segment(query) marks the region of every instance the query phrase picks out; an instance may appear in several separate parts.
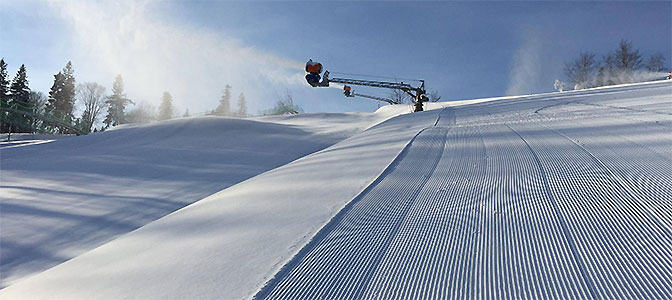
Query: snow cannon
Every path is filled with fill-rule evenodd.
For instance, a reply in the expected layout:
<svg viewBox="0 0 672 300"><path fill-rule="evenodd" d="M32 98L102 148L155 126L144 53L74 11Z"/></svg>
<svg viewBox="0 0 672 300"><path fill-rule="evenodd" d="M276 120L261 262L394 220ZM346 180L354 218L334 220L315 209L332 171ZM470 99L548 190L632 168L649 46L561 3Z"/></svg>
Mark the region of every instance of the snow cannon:
<svg viewBox="0 0 672 300"><path fill-rule="evenodd" d="M321 63L317 62L313 62L311 58L306 64L305 70L309 73L317 74L319 75L322 71L323 68Z"/></svg>
<svg viewBox="0 0 672 300"><path fill-rule="evenodd" d="M320 74L310 73L306 75L305 78L309 85L310 85L313 87L318 87L320 84Z"/></svg>
<svg viewBox="0 0 672 300"><path fill-rule="evenodd" d="M346 85L343 87L344 91L344 95L347 97L354 97L353 93L352 95L351 87Z"/></svg>
<svg viewBox="0 0 672 300"><path fill-rule="evenodd" d="M313 62L312 59L308 59L310 60L306 63L305 70L305 71L309 73L305 76L306 81L313 87L321 86L320 85L320 80L321 78L319 74L322 72L322 67L321 63L317 62Z"/></svg>
<svg viewBox="0 0 672 300"><path fill-rule="evenodd" d="M329 82L328 78L329 72L325 70L324 78L321 82L320 72L321 73L323 69L322 64L318 62L313 62L311 58L306 64L305 69L308 74L304 77L310 86L315 87L329 87Z"/></svg>

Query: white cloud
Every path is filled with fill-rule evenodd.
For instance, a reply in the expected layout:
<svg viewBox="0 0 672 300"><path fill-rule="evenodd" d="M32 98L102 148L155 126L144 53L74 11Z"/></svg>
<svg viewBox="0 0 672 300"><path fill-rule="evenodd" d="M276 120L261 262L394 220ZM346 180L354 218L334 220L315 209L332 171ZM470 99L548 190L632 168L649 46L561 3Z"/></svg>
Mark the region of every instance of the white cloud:
<svg viewBox="0 0 672 300"><path fill-rule="evenodd" d="M158 103L163 91L170 91L179 110L189 108L192 113L214 108L226 83L233 86L233 105L239 92L245 92L251 112L274 103L273 96L276 90L283 90L290 86L303 84L303 63L273 55L245 45L240 41L206 29L170 22L152 11L159 3L151 1L137 1L126 0L117 2L81 1L50 1L51 6L73 29L73 63L81 81L96 81L109 87L117 74L122 74L128 96L135 100Z"/></svg>

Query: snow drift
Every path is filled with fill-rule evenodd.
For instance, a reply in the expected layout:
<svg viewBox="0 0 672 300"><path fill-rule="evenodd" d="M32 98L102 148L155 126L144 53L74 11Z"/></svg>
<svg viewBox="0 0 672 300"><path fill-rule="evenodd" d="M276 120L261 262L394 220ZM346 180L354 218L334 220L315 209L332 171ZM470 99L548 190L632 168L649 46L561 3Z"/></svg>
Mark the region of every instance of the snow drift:
<svg viewBox="0 0 672 300"><path fill-rule="evenodd" d="M255 121L214 117L178 119L150 125L125 125L113 130L81 137L68 137L42 145L14 142L6 143L0 153L1 172L0 201L0 288L30 274L42 271L83 253L193 202L254 176L331 145L397 113L393 110L379 113L323 114L318 117L308 115L259 118Z"/></svg>

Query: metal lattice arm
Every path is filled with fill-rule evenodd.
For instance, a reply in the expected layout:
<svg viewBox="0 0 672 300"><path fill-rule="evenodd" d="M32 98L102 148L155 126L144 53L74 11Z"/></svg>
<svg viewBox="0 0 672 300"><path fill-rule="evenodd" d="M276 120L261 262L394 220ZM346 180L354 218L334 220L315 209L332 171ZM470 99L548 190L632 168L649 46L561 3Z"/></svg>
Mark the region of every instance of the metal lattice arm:
<svg viewBox="0 0 672 300"><path fill-rule="evenodd" d="M402 83L389 82L385 82L365 80L348 79L340 78L329 78L328 81L331 82L346 84L366 86L385 88L405 90L415 90L415 88L408 84Z"/></svg>
<svg viewBox="0 0 672 300"><path fill-rule="evenodd" d="M373 95L358 94L353 92L352 95L352 96L356 96L361 97L372 99L374 100L386 102L390 104L398 104L398 103L390 99L382 97L372 96Z"/></svg>

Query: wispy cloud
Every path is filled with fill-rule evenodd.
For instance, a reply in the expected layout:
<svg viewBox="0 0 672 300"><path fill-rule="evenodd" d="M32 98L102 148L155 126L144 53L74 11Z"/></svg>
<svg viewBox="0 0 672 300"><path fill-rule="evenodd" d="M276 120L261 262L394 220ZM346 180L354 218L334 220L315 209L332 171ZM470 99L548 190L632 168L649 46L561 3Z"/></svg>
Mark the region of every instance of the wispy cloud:
<svg viewBox="0 0 672 300"><path fill-rule="evenodd" d="M105 78L112 78L117 74L122 74L126 84L127 93L134 99L158 103L163 91L170 91L179 109L189 108L193 112L214 108L224 86L228 83L234 87L234 94L245 92L252 112L261 106L272 104L275 99L268 99L260 105L257 101L272 97L276 90L282 90L290 86L303 84L303 63L281 57L247 46L242 42L213 31L167 20L153 10L159 3L152 1L139 1L125 0L112 2L84 1L50 1L51 6L72 27L75 56L83 60L72 63ZM107 85L112 83L100 82Z"/></svg>

